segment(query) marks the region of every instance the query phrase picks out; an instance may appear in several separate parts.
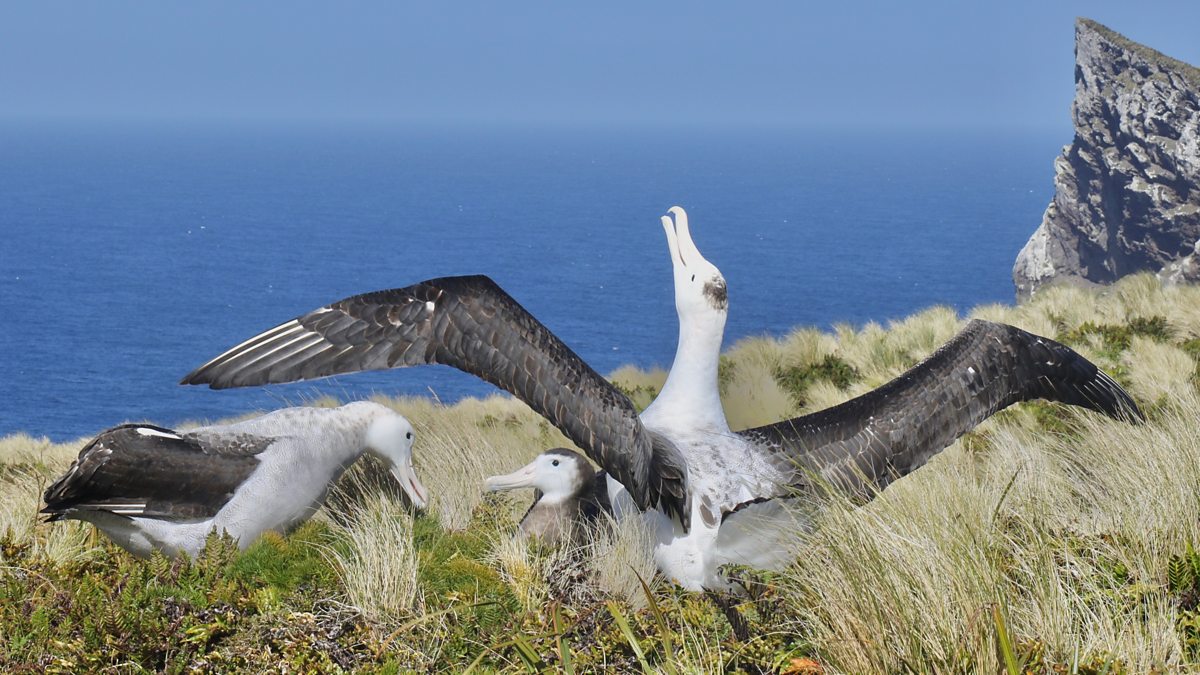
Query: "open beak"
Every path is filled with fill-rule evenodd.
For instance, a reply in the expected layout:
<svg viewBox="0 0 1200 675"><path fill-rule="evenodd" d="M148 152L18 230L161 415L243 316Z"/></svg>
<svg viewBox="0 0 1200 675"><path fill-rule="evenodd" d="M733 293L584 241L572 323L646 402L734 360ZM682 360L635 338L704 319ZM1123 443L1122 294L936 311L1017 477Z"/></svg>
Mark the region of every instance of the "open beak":
<svg viewBox="0 0 1200 675"><path fill-rule="evenodd" d="M667 236L668 244L673 261L687 269L690 262L705 260L699 251L691 237L686 211L682 207L674 206L669 209L669 215L660 217Z"/></svg>
<svg viewBox="0 0 1200 675"><path fill-rule="evenodd" d="M680 259L687 262L693 262L704 259L694 242L690 234L687 214L682 207L675 206L668 210L675 218L675 231Z"/></svg>
<svg viewBox="0 0 1200 675"><path fill-rule="evenodd" d="M661 220L666 235L669 251L673 265L677 268L681 265L687 267L680 254L678 240L675 223L670 216L664 215Z"/></svg>
<svg viewBox="0 0 1200 675"><path fill-rule="evenodd" d="M428 505L428 491L418 479L411 464L393 465L391 472L415 506L422 509Z"/></svg>
<svg viewBox="0 0 1200 675"><path fill-rule="evenodd" d="M485 489L490 492L511 490L533 486L536 478L536 470L533 462L510 474L493 476L486 479L484 483Z"/></svg>

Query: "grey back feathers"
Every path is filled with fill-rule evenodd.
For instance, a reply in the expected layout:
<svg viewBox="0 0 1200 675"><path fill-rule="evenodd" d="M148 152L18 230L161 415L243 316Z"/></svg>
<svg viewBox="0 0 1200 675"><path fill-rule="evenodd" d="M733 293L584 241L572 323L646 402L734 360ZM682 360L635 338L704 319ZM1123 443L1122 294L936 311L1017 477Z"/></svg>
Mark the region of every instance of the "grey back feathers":
<svg viewBox="0 0 1200 675"><path fill-rule="evenodd" d="M214 516L259 464L258 456L273 442L273 438L244 434L207 438L144 424L126 424L105 431L84 447L67 472L47 489L44 496L46 506L41 510L56 520L76 510L102 510L122 515L173 520L202 520Z"/></svg>
<svg viewBox="0 0 1200 675"><path fill-rule="evenodd" d="M215 389L297 381L345 373L428 364L448 365L477 376L513 394L547 419L627 488L639 508L658 508L687 524L686 464L676 447L644 428L632 403L487 276L434 278L408 287L353 296L288 321L234 347L183 378L182 384L206 384Z"/></svg>
<svg viewBox="0 0 1200 675"><path fill-rule="evenodd" d="M1120 420L1142 420L1142 413L1126 392L1106 374L1069 347L1008 325L973 320L957 335L922 362L881 387L842 404L812 414L740 432L742 436L773 453L781 463L792 465L797 484L805 482L812 473L842 488L865 496L921 466L932 456L991 415L1016 402L1043 399L1084 407Z"/></svg>

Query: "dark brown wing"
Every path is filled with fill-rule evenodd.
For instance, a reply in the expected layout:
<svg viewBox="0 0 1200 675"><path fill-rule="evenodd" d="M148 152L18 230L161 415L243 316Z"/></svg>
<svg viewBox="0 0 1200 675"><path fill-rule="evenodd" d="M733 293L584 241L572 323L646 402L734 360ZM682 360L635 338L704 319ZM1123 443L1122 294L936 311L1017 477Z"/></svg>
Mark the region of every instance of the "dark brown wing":
<svg viewBox="0 0 1200 675"><path fill-rule="evenodd" d="M257 455L270 444L271 439L240 436L218 443L146 424L127 424L105 431L84 447L67 472L47 489L44 496L46 506L41 510L55 520L80 510L102 510L121 515L176 520L205 519L216 514L259 463Z"/></svg>
<svg viewBox="0 0 1200 675"><path fill-rule="evenodd" d="M687 525L685 464L675 448L643 427L633 404L491 280L483 275L434 279L403 288L354 296L316 310L249 339L187 375L181 383L225 388L297 381L347 373L428 364L443 364L471 373L515 395L557 427L626 487L641 508L655 507L676 515Z"/></svg>
<svg viewBox="0 0 1200 675"><path fill-rule="evenodd" d="M855 493L869 493L923 465L928 459L988 417L1013 403L1041 398L1087 408L1121 420L1143 420L1140 410L1118 383L1069 347L1011 326L976 320L921 363L879 388L844 403L816 413L740 432L744 436L804 471L812 471Z"/></svg>
<svg viewBox="0 0 1200 675"><path fill-rule="evenodd" d="M596 470L590 482L590 488L583 505L583 515L586 520L591 521L609 516L613 513L611 502L609 498L606 471Z"/></svg>

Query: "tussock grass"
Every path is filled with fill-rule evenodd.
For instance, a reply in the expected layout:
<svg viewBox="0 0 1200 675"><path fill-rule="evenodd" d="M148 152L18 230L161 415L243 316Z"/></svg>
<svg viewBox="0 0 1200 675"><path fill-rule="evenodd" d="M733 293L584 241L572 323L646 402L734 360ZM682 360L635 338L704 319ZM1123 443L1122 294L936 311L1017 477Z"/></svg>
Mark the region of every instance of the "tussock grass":
<svg viewBox="0 0 1200 675"><path fill-rule="evenodd" d="M468 399L450 408L426 399L412 398L378 401L392 406L411 421L417 434L414 450L414 463L430 493L431 510L445 527L456 530L465 528L483 499L482 484L488 476L510 472L526 463L543 450L553 447L571 445L564 436L522 402L508 397L496 395L481 400Z"/></svg>
<svg viewBox="0 0 1200 675"><path fill-rule="evenodd" d="M368 620L383 626L393 626L414 615L421 602L421 590L418 583L418 552L414 541L412 515L397 501L376 493L348 510L332 529L343 545L329 547L327 554L332 565L337 572L349 606Z"/></svg>
<svg viewBox="0 0 1200 675"><path fill-rule="evenodd" d="M793 394L779 381L780 363L778 346L766 339L742 340L729 354L721 388L721 398L730 425L734 428L746 428L763 425L794 416L797 410Z"/></svg>
<svg viewBox="0 0 1200 675"><path fill-rule="evenodd" d="M0 534L5 534L12 541L28 547L35 553L56 561L65 562L86 557L92 552L94 536L90 529L76 523L70 523L58 528L44 528L40 522L45 518L37 513L42 504L41 495L52 480L69 465L85 442L54 444L45 439L20 434L0 439ZM7 556L4 549L0 547L0 565L4 564Z"/></svg>
<svg viewBox="0 0 1200 675"><path fill-rule="evenodd" d="M646 600L641 584L643 580L654 585L657 581L650 534L645 524L640 519L630 518L609 523L608 527L598 528L592 532L592 539L587 549L593 574L593 582L603 595L621 600L629 606L639 609L645 608Z"/></svg>
<svg viewBox="0 0 1200 675"><path fill-rule="evenodd" d="M1196 364L1186 352L1175 346L1135 335L1128 351L1123 355L1122 362L1129 374L1130 393L1139 399L1156 403L1166 399L1177 399L1187 396L1192 390Z"/></svg>
<svg viewBox="0 0 1200 675"><path fill-rule="evenodd" d="M656 577L649 537L637 519L597 529L579 550L550 550L512 534L529 496L483 495L484 477L509 471L566 439L520 402L502 395L445 406L422 398L380 399L411 419L418 433L414 460L433 500L427 513L414 514L386 472L368 462L356 466L332 494L327 515L288 538L269 537L242 553L218 544L195 563L134 560L79 523L42 523L36 516L43 487L66 467L87 439L57 445L23 435L0 439L0 633L16 638L0 645L0 668L124 669L128 657L149 669L269 668L394 671L479 668L514 672L563 668L639 671L642 661L664 672L801 672L818 662L825 672L997 672L1009 657L1029 672L1167 672L1200 668L1200 464L1200 392L1200 288L1160 288L1152 277L1139 275L1102 291L1052 286L1021 306L987 305L962 318L940 306L888 325L840 326L830 332L803 327L781 338L750 338L732 345L722 357L721 391L735 429L833 405L881 384L928 355L972 317L1005 322L1066 342L1120 379L1149 414L1149 423L1135 427L1051 404L1026 404L1004 411L864 506L830 494L813 505L813 526L798 528L801 555L785 573L764 575L738 610L752 626L753 641L738 643L724 618L705 598L680 592ZM641 407L651 402L666 373L625 367L611 377ZM130 658L105 644L134 648Z"/></svg>

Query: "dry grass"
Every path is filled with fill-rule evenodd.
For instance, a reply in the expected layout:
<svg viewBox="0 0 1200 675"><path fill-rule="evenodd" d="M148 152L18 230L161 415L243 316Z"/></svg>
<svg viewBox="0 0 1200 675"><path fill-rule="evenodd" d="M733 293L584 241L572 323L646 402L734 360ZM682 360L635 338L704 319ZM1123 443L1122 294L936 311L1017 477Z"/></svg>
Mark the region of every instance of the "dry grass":
<svg viewBox="0 0 1200 675"><path fill-rule="evenodd" d="M1200 437L1194 432L1200 401L1193 390L1183 390L1154 423L1133 427L1083 413L1071 415L1072 434L1054 435L1003 425L993 431L985 454L970 454L957 443L925 469L897 483L865 508L835 502L809 540L791 578L797 614L814 613L812 641L825 662L845 672L892 672L919 663L919 670L1000 670L994 643L993 607L1004 607L1013 633L1023 639L1041 641L1048 661L1069 664L1078 652L1091 658L1115 658L1131 673L1183 664L1176 628L1179 606L1164 585L1168 559L1200 539Z"/></svg>
<svg viewBox="0 0 1200 675"><path fill-rule="evenodd" d="M370 621L383 626L395 626L404 619L411 618L420 604L421 590L418 581L418 551L414 542L412 515L395 500L375 494L345 512L332 527L345 547L330 547L326 553L340 579L347 605L359 612Z"/></svg>
<svg viewBox="0 0 1200 675"><path fill-rule="evenodd" d="M512 398L496 395L482 400L467 399L449 408L423 398L379 399L381 403L390 405L411 420L417 435L414 450L414 463L431 496L430 509L447 529L460 530L467 526L473 513L483 500L482 483L488 476L510 472L526 463L546 448L571 445L559 432L524 404Z"/></svg>
<svg viewBox="0 0 1200 675"><path fill-rule="evenodd" d="M731 428L747 428L772 423L795 415L797 411L793 398L778 382L776 374L781 367L781 349L775 341L762 338L753 338L740 341L725 355L725 365L721 385L721 399Z"/></svg>
<svg viewBox="0 0 1200 675"><path fill-rule="evenodd" d="M639 609L645 606L646 601L641 584L642 580L655 585L657 572L654 561L650 533L641 519L627 518L608 527L596 528L588 549L595 586L606 596L619 599L631 606Z"/></svg>
<svg viewBox="0 0 1200 675"><path fill-rule="evenodd" d="M1151 402L1174 399L1186 396L1193 390L1193 380L1196 364L1188 354L1175 346L1142 337L1133 337L1130 348L1124 355L1122 362L1130 374L1130 393L1140 400Z"/></svg>
<svg viewBox="0 0 1200 675"><path fill-rule="evenodd" d="M64 523L61 527L49 528L43 523L44 517L37 513L41 506L41 496L46 487L56 474L66 469L85 441L55 444L46 439L20 434L0 439L0 533L9 533L12 540L28 545L35 551L55 561L65 561L86 557L93 546L94 536L90 528L77 523ZM0 564L4 564L5 554L0 548Z"/></svg>
<svg viewBox="0 0 1200 675"><path fill-rule="evenodd" d="M1074 665L1129 672L1181 670L1197 666L1180 624L1184 611L1164 580L1169 560L1200 543L1200 400L1196 388L1196 341L1200 336L1200 288L1160 288L1150 276L1129 278L1102 293L1067 287L1045 289L1024 306L979 306L970 316L1002 321L1051 337L1075 332L1074 347L1125 381L1133 395L1152 413L1149 423L1134 427L1052 406L1020 406L990 420L966 443L957 443L863 508L834 497L819 512L817 527L803 536L803 554L777 585L786 607L770 624L834 672L995 672L1003 667L997 649L997 615L1034 670ZM488 542L480 559L510 592L523 612L538 613L558 592L552 579L582 559L592 594L637 607L647 604L638 579L655 577L648 537L636 520L597 533L585 553L544 551L505 534L527 504L522 498L485 502L480 487L485 476L512 471L546 448L569 443L521 402L498 396L446 406L415 398L385 401L410 418L417 430L416 464L432 496L431 512L448 532L482 532ZM838 360L857 372L848 385L821 378L803 385L804 412L826 407L877 386L927 355L963 325L965 319L936 307L889 326L839 327L831 333L804 328L780 339L741 340L724 354L723 395L734 427L770 422L795 412L796 394L782 385L778 373ZM375 494L380 480L360 468L349 478L365 482L330 526L346 546L332 555L344 600L373 621L389 626L423 611L422 564L410 514L399 502ZM0 531L58 561L87 556L96 544L88 529L74 524L41 524L35 516L42 488L72 459L82 442L55 445L22 435L0 440ZM733 657L715 635L713 619L664 601L677 615L678 668L704 671ZM613 376L643 406L660 386L665 374L624 368ZM1169 335L1140 334L1130 322L1165 317ZM479 525L484 511L500 524ZM1117 338L1082 326L1118 331Z"/></svg>

